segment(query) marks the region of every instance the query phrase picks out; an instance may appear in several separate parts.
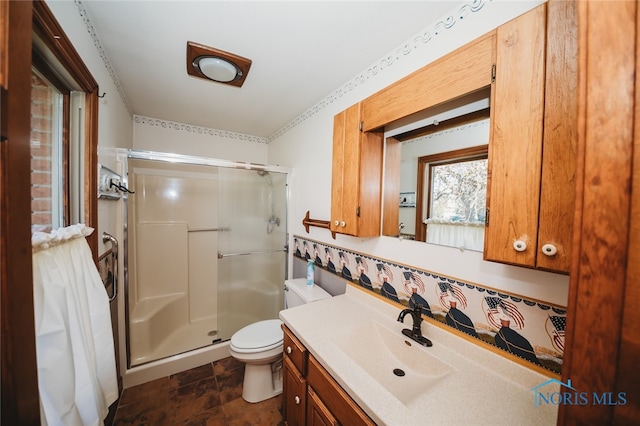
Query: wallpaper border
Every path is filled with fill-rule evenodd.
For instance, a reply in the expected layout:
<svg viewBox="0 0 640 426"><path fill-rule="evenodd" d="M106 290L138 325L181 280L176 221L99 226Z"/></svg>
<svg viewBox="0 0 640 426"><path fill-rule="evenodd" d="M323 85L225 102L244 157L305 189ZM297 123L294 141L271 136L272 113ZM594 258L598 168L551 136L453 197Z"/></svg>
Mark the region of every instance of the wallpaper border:
<svg viewBox="0 0 640 426"><path fill-rule="evenodd" d="M566 321L566 307L546 302L472 282L466 281L414 266L403 264L293 234L293 256L302 260L313 261L316 266L322 268L393 302L402 307L413 307L418 304L423 306L423 313L430 318L517 357L529 364L561 375Z"/></svg>

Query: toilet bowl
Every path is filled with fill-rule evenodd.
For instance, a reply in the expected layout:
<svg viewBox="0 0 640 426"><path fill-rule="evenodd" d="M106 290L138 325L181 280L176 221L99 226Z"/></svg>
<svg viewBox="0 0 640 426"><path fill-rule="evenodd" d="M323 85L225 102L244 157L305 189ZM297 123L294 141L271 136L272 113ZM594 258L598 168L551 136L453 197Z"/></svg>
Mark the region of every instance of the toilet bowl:
<svg viewBox="0 0 640 426"><path fill-rule="evenodd" d="M231 337L229 349L230 355L236 359L246 364L243 381L243 389L242 396L247 402L254 403L269 399L282 393L282 365L283 337L282 322L278 319L270 319L251 324L241 329ZM328 293L318 286L308 287L305 279L285 280L285 309L331 297Z"/></svg>

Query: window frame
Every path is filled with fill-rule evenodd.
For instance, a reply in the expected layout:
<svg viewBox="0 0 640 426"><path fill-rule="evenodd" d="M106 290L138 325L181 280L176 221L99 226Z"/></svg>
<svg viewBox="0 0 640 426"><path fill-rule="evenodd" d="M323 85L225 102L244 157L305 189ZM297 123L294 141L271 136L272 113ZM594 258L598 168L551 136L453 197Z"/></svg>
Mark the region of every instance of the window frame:
<svg viewBox="0 0 640 426"><path fill-rule="evenodd" d="M456 150L424 156L418 158L418 174L416 201L416 234L415 238L419 241L426 241L427 231L427 224L423 222L424 213L430 211L431 203L431 166L449 164L482 159L488 159L488 144Z"/></svg>
<svg viewBox="0 0 640 426"><path fill-rule="evenodd" d="M70 190L69 180L70 174L69 166L70 148L69 136L70 120L70 110L71 106L70 97L71 90L67 86L57 75L49 63L34 49L32 52L32 68L35 68L46 80L50 84L59 91L63 99L62 114L60 121L62 130L61 145L60 149L61 153L61 170L62 174L61 181L62 198L61 202L62 208L62 222L64 227L69 224L70 212L69 192Z"/></svg>
<svg viewBox="0 0 640 426"><path fill-rule="evenodd" d="M34 0L33 5L33 32L44 44L49 51L79 87L80 91L85 93L84 131L83 150L84 173L83 178L83 207L84 215L83 220L86 225L95 229L98 225L97 190L98 168L98 157L97 153L98 139L98 122L99 88L96 81L67 36L51 11L43 0ZM93 232L87 239L95 261L97 261L98 239L97 232ZM68 158L68 151L65 156Z"/></svg>

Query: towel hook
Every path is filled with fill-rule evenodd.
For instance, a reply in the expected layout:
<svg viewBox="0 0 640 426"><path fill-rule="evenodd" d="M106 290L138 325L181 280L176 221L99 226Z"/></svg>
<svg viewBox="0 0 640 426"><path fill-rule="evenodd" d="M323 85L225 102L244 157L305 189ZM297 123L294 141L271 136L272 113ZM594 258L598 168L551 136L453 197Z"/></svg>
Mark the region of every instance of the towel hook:
<svg viewBox="0 0 640 426"><path fill-rule="evenodd" d="M109 187L114 187L119 190L125 192L132 194L136 193L135 192L130 190L125 186L119 183L114 182L113 178L112 180L111 178Z"/></svg>

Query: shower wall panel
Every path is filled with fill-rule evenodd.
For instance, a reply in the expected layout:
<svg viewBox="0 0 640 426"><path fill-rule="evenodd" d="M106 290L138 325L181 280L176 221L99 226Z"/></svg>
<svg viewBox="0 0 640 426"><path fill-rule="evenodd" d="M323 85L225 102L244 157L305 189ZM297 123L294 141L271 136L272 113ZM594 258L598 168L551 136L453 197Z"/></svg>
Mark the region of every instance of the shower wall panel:
<svg viewBox="0 0 640 426"><path fill-rule="evenodd" d="M135 263L129 288L130 322L130 343L131 365L136 365L208 345L217 337L217 234L217 169L202 166L176 165L168 163L142 162L143 166L134 167L130 178L135 195L130 201L130 219L133 223ZM134 164L141 162L135 159Z"/></svg>

